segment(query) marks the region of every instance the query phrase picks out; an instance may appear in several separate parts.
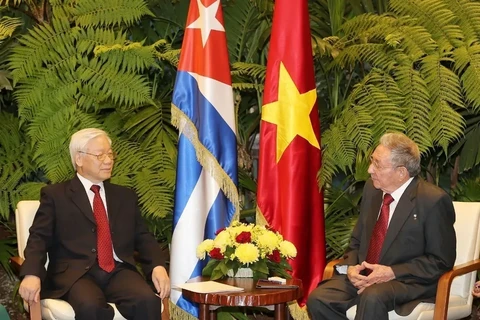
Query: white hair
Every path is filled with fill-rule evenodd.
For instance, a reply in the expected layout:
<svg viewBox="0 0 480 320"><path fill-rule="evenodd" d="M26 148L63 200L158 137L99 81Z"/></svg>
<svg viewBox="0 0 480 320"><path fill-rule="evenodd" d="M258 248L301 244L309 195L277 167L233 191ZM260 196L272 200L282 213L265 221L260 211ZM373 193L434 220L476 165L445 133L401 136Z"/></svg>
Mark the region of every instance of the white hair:
<svg viewBox="0 0 480 320"><path fill-rule="evenodd" d="M71 137L69 148L72 163L76 171L77 168L75 158L76 154L80 151L86 151L85 148L89 141L99 136L105 136L108 140L111 146L112 141L106 132L100 129L94 128L88 128L75 132Z"/></svg>
<svg viewBox="0 0 480 320"><path fill-rule="evenodd" d="M421 158L419 149L416 143L405 135L405 134L397 132L391 132L383 135L380 139L380 144L388 148L391 152L391 161L394 166L404 166L407 170L410 177L416 176L420 173L421 169Z"/></svg>

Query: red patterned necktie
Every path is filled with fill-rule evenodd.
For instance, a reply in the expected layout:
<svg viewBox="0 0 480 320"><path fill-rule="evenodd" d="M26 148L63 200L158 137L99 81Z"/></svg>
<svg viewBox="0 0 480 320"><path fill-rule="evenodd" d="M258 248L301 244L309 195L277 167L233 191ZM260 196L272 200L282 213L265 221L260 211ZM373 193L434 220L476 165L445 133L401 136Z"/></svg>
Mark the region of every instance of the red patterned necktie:
<svg viewBox="0 0 480 320"><path fill-rule="evenodd" d="M374 227L370 241L366 260L368 263L375 264L379 262L380 255L388 227L389 216L390 214L390 209L389 205L394 201L393 197L390 194L386 193L383 198L383 202L378 219Z"/></svg>
<svg viewBox="0 0 480 320"><path fill-rule="evenodd" d="M95 218L97 226L97 253L98 263L101 269L107 272L110 272L114 269L115 265L113 257L113 252L112 243L109 224L106 211L101 197L100 196L100 185L92 185L90 190L94 192L93 207L93 211Z"/></svg>

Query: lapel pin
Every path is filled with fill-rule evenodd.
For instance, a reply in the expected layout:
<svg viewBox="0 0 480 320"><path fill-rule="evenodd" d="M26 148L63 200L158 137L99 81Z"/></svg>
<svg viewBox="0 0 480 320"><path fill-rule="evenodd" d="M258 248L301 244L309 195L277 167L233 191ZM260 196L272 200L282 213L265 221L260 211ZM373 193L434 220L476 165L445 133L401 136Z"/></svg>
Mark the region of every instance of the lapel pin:
<svg viewBox="0 0 480 320"><path fill-rule="evenodd" d="M414 214L413 216L414 220L417 220L417 214Z"/></svg>

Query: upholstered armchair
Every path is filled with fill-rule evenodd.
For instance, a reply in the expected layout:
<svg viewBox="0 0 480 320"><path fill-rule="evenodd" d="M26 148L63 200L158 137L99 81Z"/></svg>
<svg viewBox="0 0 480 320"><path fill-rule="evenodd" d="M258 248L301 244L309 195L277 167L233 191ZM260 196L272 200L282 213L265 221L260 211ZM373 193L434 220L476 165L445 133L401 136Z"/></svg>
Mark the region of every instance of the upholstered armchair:
<svg viewBox="0 0 480 320"><path fill-rule="evenodd" d="M14 257L10 260L14 270L19 271L24 258L24 250L26 246L29 234L29 229L33 222L33 220L39 206L39 201L20 201L17 205L15 214L18 249L19 257ZM29 306L25 302L25 307L29 312L31 320L39 320L43 319L48 320L66 320L75 319L75 314L73 308L65 301L58 299L43 299L39 302ZM168 305L168 299L164 299L162 306L162 320L166 320L169 319ZM119 312L114 304L110 304L114 309L115 313L114 320L126 319Z"/></svg>
<svg viewBox="0 0 480 320"><path fill-rule="evenodd" d="M480 245L480 202L454 202L456 217L455 228L457 240L457 254L454 269L444 274L439 280L435 304L429 303L420 303L409 316L405 317L400 316L394 311L389 312L389 319L394 320L398 319L429 320L461 319L470 315L472 311L472 307L473 297L471 293L475 284L477 270L480 269L480 261L479 257ZM332 277L335 265L341 262L341 259L329 262L325 269L323 278L327 279ZM356 306L352 306L347 312L347 317L352 320L356 317Z"/></svg>

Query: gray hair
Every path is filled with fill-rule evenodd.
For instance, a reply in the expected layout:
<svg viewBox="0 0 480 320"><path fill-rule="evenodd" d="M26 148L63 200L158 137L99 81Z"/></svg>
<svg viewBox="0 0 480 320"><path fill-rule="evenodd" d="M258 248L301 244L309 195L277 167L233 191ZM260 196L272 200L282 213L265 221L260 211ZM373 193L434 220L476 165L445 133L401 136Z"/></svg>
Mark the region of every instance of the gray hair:
<svg viewBox="0 0 480 320"><path fill-rule="evenodd" d="M421 168L420 163L420 152L418 147L416 143L408 137L402 133L394 132L396 133L387 133L382 136L379 143L391 151L391 159L392 165L396 167L400 166L404 166L407 170L410 177L417 176L420 172Z"/></svg>
<svg viewBox="0 0 480 320"><path fill-rule="evenodd" d="M86 151L85 148L89 141L99 136L105 136L108 140L111 146L112 141L106 132L100 129L94 128L87 128L76 132L71 137L69 148L72 163L76 171L77 168L75 158L76 154L80 151Z"/></svg>

